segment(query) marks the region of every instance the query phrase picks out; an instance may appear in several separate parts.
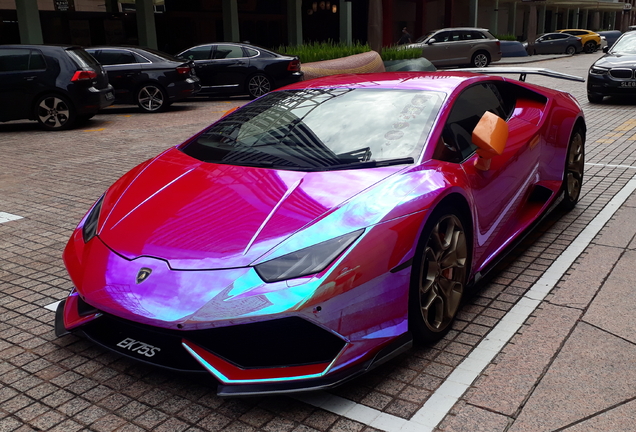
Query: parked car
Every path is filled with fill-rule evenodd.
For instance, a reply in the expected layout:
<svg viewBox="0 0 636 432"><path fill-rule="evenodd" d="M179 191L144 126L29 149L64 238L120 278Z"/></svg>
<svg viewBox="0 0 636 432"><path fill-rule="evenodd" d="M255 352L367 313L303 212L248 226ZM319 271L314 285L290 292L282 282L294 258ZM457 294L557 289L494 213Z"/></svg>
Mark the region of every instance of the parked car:
<svg viewBox="0 0 636 432"><path fill-rule="evenodd" d="M592 53L599 49L602 43L600 34L592 31L581 29L565 29L563 30L557 30L557 32L564 33L581 38L581 42L583 46L583 51L587 53Z"/></svg>
<svg viewBox="0 0 636 432"><path fill-rule="evenodd" d="M611 48L616 41L622 34L622 32L618 30L610 30L606 31L600 31L598 32L601 37L605 37L606 41L607 47ZM605 48L601 45L601 49Z"/></svg>
<svg viewBox="0 0 636 432"><path fill-rule="evenodd" d="M581 38L577 36L573 36L565 33L554 32L540 35L535 41L532 50L532 54L567 54L572 55L581 52L583 49ZM528 50L528 41L524 42L524 47Z"/></svg>
<svg viewBox="0 0 636 432"><path fill-rule="evenodd" d="M492 62L501 60L502 55L499 40L492 35L487 29L465 27L467 28L446 28L433 31L417 39L416 43L400 46L404 48L422 48L422 55L437 67L444 66L453 66L470 65L474 67L485 67Z"/></svg>
<svg viewBox="0 0 636 432"><path fill-rule="evenodd" d="M168 54L146 48L130 47L93 47L85 50L95 57L102 65L108 74L108 78L115 90L115 103L135 103L143 112L159 112L165 110L170 104L184 99L197 93L201 87L200 81L196 75L193 64L174 57Z"/></svg>
<svg viewBox="0 0 636 432"><path fill-rule="evenodd" d="M197 74L201 80L202 87L201 94L246 94L253 98L261 96L274 89L302 80L301 64L297 57L286 56L251 45L235 43L215 43L196 46L177 54L178 57L194 61Z"/></svg>
<svg viewBox="0 0 636 432"><path fill-rule="evenodd" d="M587 96L590 103L599 103L603 101L604 96L632 96L636 95L636 32L626 32L620 37L612 47L604 49L605 55L598 59L589 69L587 83Z"/></svg>
<svg viewBox="0 0 636 432"><path fill-rule="evenodd" d="M69 46L25 45L0 45L0 122L23 119L36 120L42 129L49 130L61 130L70 128L75 124L89 119L101 109L114 102L113 88L109 85L107 75L96 60L79 47Z"/></svg>
<svg viewBox="0 0 636 432"><path fill-rule="evenodd" d="M464 295L501 259L501 252L512 246L558 202L565 209L574 208L582 187L586 127L582 109L570 94L524 82L466 72L444 71L338 75L295 84L268 94L232 112L193 137L131 170L106 191L80 222L62 254L74 288L57 309L55 326L58 337L71 331L124 356L174 370L209 373L219 381L218 394L228 396L275 393L333 387L368 370L409 348L414 339L427 342L439 340L450 330Z"/></svg>

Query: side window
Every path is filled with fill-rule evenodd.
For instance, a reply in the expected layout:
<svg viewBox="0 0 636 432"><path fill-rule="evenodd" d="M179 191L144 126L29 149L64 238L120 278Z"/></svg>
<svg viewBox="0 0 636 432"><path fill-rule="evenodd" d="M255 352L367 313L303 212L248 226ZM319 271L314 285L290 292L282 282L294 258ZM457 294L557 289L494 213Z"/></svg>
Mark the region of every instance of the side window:
<svg viewBox="0 0 636 432"><path fill-rule="evenodd" d="M551 38L554 39L565 39L571 36L567 34L556 34Z"/></svg>
<svg viewBox="0 0 636 432"><path fill-rule="evenodd" d="M29 63L31 51L28 49L0 49L0 72L23 71L29 70Z"/></svg>
<svg viewBox="0 0 636 432"><path fill-rule="evenodd" d="M188 50L179 56L185 58L192 60L205 60L210 59L211 46L201 46Z"/></svg>
<svg viewBox="0 0 636 432"><path fill-rule="evenodd" d="M254 57L258 55L260 53L256 50L251 48L245 48L245 49L247 53L248 57Z"/></svg>
<svg viewBox="0 0 636 432"><path fill-rule="evenodd" d="M213 55L213 59L224 59L239 58L243 58L244 56L242 48L240 46L232 45L218 45Z"/></svg>
<svg viewBox="0 0 636 432"><path fill-rule="evenodd" d="M514 101L505 101L496 83L480 83L465 89L456 100L450 113L442 133L442 142L438 143L434 158L450 162L461 162L470 156L476 151L477 147L472 141L472 134L473 130L485 112L489 111L506 120L509 116L514 106Z"/></svg>
<svg viewBox="0 0 636 432"><path fill-rule="evenodd" d="M441 32L433 36L433 37L436 41L437 42L448 42L451 38L451 32L445 31L446 32Z"/></svg>
<svg viewBox="0 0 636 432"><path fill-rule="evenodd" d="M29 63L29 70L41 70L46 69L46 63L43 55L38 51L31 51L31 53Z"/></svg>
<svg viewBox="0 0 636 432"><path fill-rule="evenodd" d="M102 65L110 65L129 64L133 64L137 63L136 59L132 53L128 51L120 50L102 50L99 55L98 59Z"/></svg>
<svg viewBox="0 0 636 432"><path fill-rule="evenodd" d="M457 31L452 31L451 34L449 41L457 41L461 40L461 32Z"/></svg>

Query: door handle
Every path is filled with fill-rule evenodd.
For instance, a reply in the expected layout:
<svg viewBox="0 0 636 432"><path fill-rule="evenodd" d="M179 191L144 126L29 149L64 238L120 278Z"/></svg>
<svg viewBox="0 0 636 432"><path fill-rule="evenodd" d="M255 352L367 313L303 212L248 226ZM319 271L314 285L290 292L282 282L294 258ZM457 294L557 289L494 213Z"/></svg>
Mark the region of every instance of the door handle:
<svg viewBox="0 0 636 432"><path fill-rule="evenodd" d="M23 77L23 80L28 81L32 81L37 78L35 77L37 76L31 76L27 77Z"/></svg>

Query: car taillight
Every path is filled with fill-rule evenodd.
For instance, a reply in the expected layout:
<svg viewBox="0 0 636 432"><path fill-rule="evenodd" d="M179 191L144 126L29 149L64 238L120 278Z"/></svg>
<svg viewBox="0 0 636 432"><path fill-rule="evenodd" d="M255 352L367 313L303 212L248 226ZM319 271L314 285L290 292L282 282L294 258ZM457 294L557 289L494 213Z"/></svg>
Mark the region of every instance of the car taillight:
<svg viewBox="0 0 636 432"><path fill-rule="evenodd" d="M179 75L189 75L191 70L192 69L188 66L180 66L182 67L177 67L176 70Z"/></svg>
<svg viewBox="0 0 636 432"><path fill-rule="evenodd" d="M76 71L71 79L72 82L90 80L96 79L97 78L97 74L95 71L91 70L82 70L80 71Z"/></svg>
<svg viewBox="0 0 636 432"><path fill-rule="evenodd" d="M498 41L497 39L496 44L499 48L501 43L499 40Z"/></svg>
<svg viewBox="0 0 636 432"><path fill-rule="evenodd" d="M290 71L295 72L300 71L300 61L297 59L293 60L288 64L287 70Z"/></svg>

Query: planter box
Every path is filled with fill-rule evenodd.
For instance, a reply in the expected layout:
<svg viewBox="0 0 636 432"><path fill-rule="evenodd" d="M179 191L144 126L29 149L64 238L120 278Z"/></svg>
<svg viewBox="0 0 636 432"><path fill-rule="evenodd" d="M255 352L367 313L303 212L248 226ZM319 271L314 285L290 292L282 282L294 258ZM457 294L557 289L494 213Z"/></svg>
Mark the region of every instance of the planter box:
<svg viewBox="0 0 636 432"><path fill-rule="evenodd" d="M385 72L385 67L379 54L373 50L368 52L354 55L341 58L316 62L304 63L301 66L301 70L303 71L305 80L331 75L353 73L362 73Z"/></svg>

